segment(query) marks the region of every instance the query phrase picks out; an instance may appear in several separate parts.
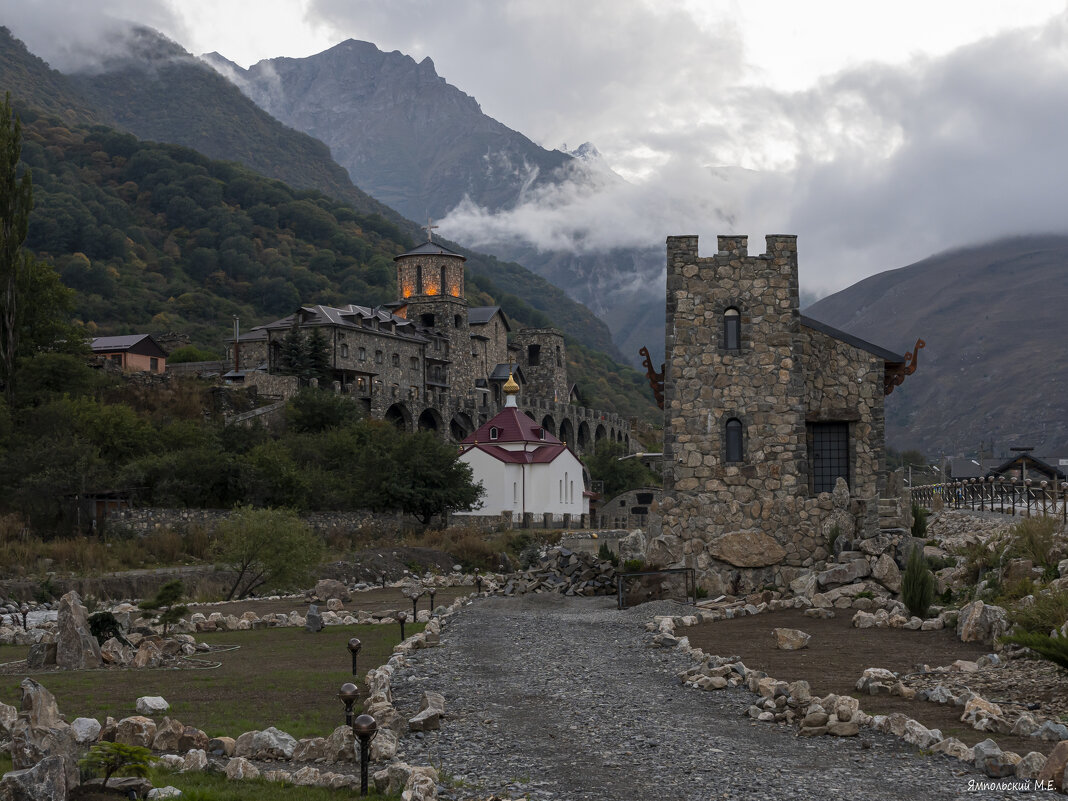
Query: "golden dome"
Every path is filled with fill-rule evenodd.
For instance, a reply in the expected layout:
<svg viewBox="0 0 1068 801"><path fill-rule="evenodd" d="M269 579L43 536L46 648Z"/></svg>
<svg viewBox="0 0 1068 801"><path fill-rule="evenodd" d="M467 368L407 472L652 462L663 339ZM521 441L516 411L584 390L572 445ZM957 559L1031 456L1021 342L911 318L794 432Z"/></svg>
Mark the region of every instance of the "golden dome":
<svg viewBox="0 0 1068 801"><path fill-rule="evenodd" d="M505 394L512 395L518 394L520 387L514 379L511 369L509 371L509 377L507 381L502 387Z"/></svg>

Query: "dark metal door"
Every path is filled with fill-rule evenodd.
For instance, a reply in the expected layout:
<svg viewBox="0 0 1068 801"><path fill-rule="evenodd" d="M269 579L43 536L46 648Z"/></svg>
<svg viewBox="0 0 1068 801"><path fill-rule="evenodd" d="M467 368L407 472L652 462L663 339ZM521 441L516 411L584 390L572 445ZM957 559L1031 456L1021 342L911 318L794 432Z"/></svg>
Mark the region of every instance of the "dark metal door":
<svg viewBox="0 0 1068 801"><path fill-rule="evenodd" d="M837 477L841 477L849 482L849 432L848 423L833 422L812 424L812 463L813 489L815 493L833 491Z"/></svg>

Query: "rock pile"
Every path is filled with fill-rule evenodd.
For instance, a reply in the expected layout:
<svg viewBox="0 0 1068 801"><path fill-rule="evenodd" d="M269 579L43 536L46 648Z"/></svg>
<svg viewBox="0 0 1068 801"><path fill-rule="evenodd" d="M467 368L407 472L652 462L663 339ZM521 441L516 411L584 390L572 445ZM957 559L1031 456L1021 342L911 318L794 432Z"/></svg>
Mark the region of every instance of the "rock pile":
<svg viewBox="0 0 1068 801"><path fill-rule="evenodd" d="M538 593L553 592L568 595L590 596L614 593L616 589L616 571L610 562L600 560L594 555L559 547L548 550L538 566L524 572L508 576L500 592L505 596L520 595L530 592Z"/></svg>

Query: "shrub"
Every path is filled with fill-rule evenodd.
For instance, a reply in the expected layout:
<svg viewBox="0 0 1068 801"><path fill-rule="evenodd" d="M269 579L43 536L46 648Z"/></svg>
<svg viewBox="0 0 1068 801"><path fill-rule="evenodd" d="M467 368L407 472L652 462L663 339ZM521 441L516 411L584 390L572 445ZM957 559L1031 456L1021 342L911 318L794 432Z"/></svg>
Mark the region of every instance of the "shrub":
<svg viewBox="0 0 1068 801"><path fill-rule="evenodd" d="M623 572L637 572L642 571L645 565L642 559L629 559L623 562Z"/></svg>
<svg viewBox="0 0 1068 801"><path fill-rule="evenodd" d="M214 361L219 359L219 355L213 351L196 347L192 345L187 345L178 348L171 352L168 357L168 362L172 364L186 363L208 361Z"/></svg>
<svg viewBox="0 0 1068 801"><path fill-rule="evenodd" d="M1068 638L1058 637L1051 637L1047 634L1035 632L1022 632L1014 635L1010 635L1002 638L1002 642L1025 646L1038 654L1043 658L1056 664L1068 671Z"/></svg>
<svg viewBox="0 0 1068 801"><path fill-rule="evenodd" d="M1010 529L1010 543L1005 553L1006 559L1017 558L1029 559L1036 565L1045 566L1050 564L1050 554L1053 544L1053 536L1057 526L1056 519L1048 517L1033 517L1020 520Z"/></svg>
<svg viewBox="0 0 1068 801"><path fill-rule="evenodd" d="M124 644L131 645L125 637L122 627L111 611L98 611L89 616L88 621L91 633L101 646L112 636Z"/></svg>
<svg viewBox="0 0 1068 801"><path fill-rule="evenodd" d="M902 599L911 615L922 618L926 617L929 608L934 599L934 577L924 558L922 549L914 547L910 553L902 579L901 590Z"/></svg>
<svg viewBox="0 0 1068 801"><path fill-rule="evenodd" d="M1028 606L1021 606L1010 609L1008 616L1010 622L1027 632L1047 634L1052 630L1060 628L1068 618L1068 591L1055 591L1034 595L1034 603Z"/></svg>
<svg viewBox="0 0 1068 801"><path fill-rule="evenodd" d="M617 554L614 553L606 542L601 542L598 551L598 558L603 561L608 561L614 566L618 566L619 562L619 558Z"/></svg>
<svg viewBox="0 0 1068 801"><path fill-rule="evenodd" d="M913 502L912 507L913 522L911 532L913 537L923 538L926 537L928 510Z"/></svg>

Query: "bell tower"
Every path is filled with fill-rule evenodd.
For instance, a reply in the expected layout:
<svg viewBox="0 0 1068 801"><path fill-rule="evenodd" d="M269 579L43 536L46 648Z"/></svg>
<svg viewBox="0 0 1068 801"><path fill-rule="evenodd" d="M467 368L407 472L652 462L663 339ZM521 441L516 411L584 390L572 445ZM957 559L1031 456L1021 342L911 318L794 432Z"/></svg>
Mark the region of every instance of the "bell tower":
<svg viewBox="0 0 1068 801"><path fill-rule="evenodd" d="M449 384L456 386L474 386L474 376L468 376L471 346L467 303L464 292L464 264L467 258L432 241L432 230L435 226L427 223L428 239L413 249L394 257L397 268L397 284L401 303L407 307L402 313L414 323L444 335L448 343L448 352L444 354L432 353L427 356L449 362Z"/></svg>

